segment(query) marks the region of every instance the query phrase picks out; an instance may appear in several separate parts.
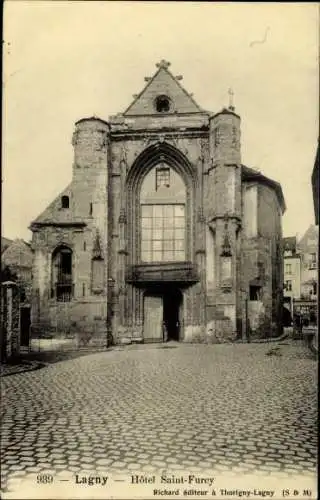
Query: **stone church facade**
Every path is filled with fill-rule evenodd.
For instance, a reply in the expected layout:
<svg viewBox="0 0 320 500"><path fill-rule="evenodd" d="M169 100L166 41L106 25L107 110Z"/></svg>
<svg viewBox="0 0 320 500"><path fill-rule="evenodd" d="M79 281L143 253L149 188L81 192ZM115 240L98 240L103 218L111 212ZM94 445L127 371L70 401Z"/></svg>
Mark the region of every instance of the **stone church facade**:
<svg viewBox="0 0 320 500"><path fill-rule="evenodd" d="M242 336L249 326L252 332L263 329L269 333L279 326L282 307L283 264L282 257L282 216L285 206L281 185L241 163L240 119L232 105L216 113L203 110L169 70L169 63L161 61L154 76L146 79L146 86L125 111L105 121L96 117L80 119L76 124L73 136L74 157L72 181L65 189L31 225L34 251L32 321L34 330L79 333L94 343L105 342L107 334L116 342L160 342L172 339L183 341L221 341Z"/></svg>

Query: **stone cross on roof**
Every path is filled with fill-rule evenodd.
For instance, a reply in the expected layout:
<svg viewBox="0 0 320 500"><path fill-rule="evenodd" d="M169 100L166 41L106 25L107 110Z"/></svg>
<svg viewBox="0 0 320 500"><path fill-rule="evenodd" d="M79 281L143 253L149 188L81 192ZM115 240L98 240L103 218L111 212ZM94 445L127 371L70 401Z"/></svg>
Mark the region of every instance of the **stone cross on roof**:
<svg viewBox="0 0 320 500"><path fill-rule="evenodd" d="M171 64L170 62L163 59L158 63L156 63L156 67L161 68L168 69L168 68Z"/></svg>

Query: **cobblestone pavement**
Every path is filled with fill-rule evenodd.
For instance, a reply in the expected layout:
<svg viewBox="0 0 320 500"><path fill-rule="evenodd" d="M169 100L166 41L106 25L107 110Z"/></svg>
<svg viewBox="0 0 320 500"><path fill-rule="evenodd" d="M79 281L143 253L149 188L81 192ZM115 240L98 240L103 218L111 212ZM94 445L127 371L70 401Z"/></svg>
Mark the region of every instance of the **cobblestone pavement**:
<svg viewBox="0 0 320 500"><path fill-rule="evenodd" d="M1 460L2 488L10 490L23 477L41 472L102 474L107 471L140 473L164 470L203 472L210 471L230 471L234 474L277 474L280 478L303 473L310 476L315 475L317 442L317 362L307 356L301 345L182 345L170 344L119 348L57 363L35 371L2 378L2 425Z"/></svg>

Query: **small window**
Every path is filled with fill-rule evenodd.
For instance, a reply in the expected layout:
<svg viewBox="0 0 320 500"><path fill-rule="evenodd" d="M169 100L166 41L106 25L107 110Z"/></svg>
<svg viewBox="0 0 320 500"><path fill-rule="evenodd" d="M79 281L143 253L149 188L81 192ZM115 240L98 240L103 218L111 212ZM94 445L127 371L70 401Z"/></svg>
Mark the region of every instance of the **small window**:
<svg viewBox="0 0 320 500"><path fill-rule="evenodd" d="M309 259L309 269L316 269L317 262L317 258L316 253L311 253Z"/></svg>
<svg viewBox="0 0 320 500"><path fill-rule="evenodd" d="M259 301L261 298L261 287L259 286L250 286L249 294L250 300L251 301Z"/></svg>
<svg viewBox="0 0 320 500"><path fill-rule="evenodd" d="M168 97L164 95L160 95L162 96L158 96L155 101L155 105L156 111L160 113L164 113L169 112L170 108L170 101Z"/></svg>
<svg viewBox="0 0 320 500"><path fill-rule="evenodd" d="M170 186L170 169L167 167L161 167L156 169L156 190L157 190L161 187L165 187L169 188Z"/></svg>
<svg viewBox="0 0 320 500"><path fill-rule="evenodd" d="M61 208L66 209L70 208L69 207L69 196L62 196L61 201Z"/></svg>
<svg viewBox="0 0 320 500"><path fill-rule="evenodd" d="M214 130L214 144L216 148L220 143L221 141L221 131L219 127L216 127Z"/></svg>
<svg viewBox="0 0 320 500"><path fill-rule="evenodd" d="M93 214L93 204L94 203L90 202L89 209L89 215L92 216Z"/></svg>
<svg viewBox="0 0 320 500"><path fill-rule="evenodd" d="M292 265L290 264L285 264L285 273L287 274L291 274L292 272Z"/></svg>
<svg viewBox="0 0 320 500"><path fill-rule="evenodd" d="M284 290L287 291L292 291L292 281L290 280L286 280L284 284Z"/></svg>

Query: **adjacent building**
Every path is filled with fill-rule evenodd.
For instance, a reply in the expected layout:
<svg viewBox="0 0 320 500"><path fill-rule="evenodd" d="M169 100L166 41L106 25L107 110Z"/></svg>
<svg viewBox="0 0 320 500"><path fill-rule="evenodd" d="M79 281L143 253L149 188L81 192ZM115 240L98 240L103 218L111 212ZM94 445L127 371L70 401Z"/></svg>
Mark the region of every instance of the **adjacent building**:
<svg viewBox="0 0 320 500"><path fill-rule="evenodd" d="M32 279L33 254L31 249L31 245L21 239L12 240L5 238L1 238L1 322L0 345L0 357L2 362L18 355L21 346L29 347L30 319L30 306Z"/></svg>
<svg viewBox="0 0 320 500"><path fill-rule="evenodd" d="M202 109L180 83L182 77L172 75L167 61L161 61L154 76L146 78L146 85L124 112L105 120L96 117L84 118L76 123L72 141L74 149L72 181L63 191L31 225L34 251L32 321L35 329L85 332L92 341L101 342L109 332L115 342L142 341L146 342L223 340L243 335L249 328L259 335L277 334L276 328L281 326L283 283L282 219L285 206L281 185L257 171L242 164L240 143L241 121L232 103L215 114Z"/></svg>
<svg viewBox="0 0 320 500"><path fill-rule="evenodd" d="M314 225L310 225L306 232L298 243L298 251L301 257L301 298L316 301L317 299L318 264L318 227Z"/></svg>
<svg viewBox="0 0 320 500"><path fill-rule="evenodd" d="M301 257L297 250L297 237L287 237L283 239L284 265L284 284L283 288L284 302L285 308L286 306L292 315L293 313L293 301L301 298Z"/></svg>
<svg viewBox="0 0 320 500"><path fill-rule="evenodd" d="M23 291L22 302L30 302L31 296L32 277L33 255L31 244L21 239L12 240L5 238L1 238L1 267L2 273L10 273L18 283Z"/></svg>
<svg viewBox="0 0 320 500"><path fill-rule="evenodd" d="M296 237L288 237L283 239L284 261L284 304L290 311L293 316L306 316L311 322L315 322L317 314L318 272L318 227L314 225L310 225L306 232L298 242Z"/></svg>

